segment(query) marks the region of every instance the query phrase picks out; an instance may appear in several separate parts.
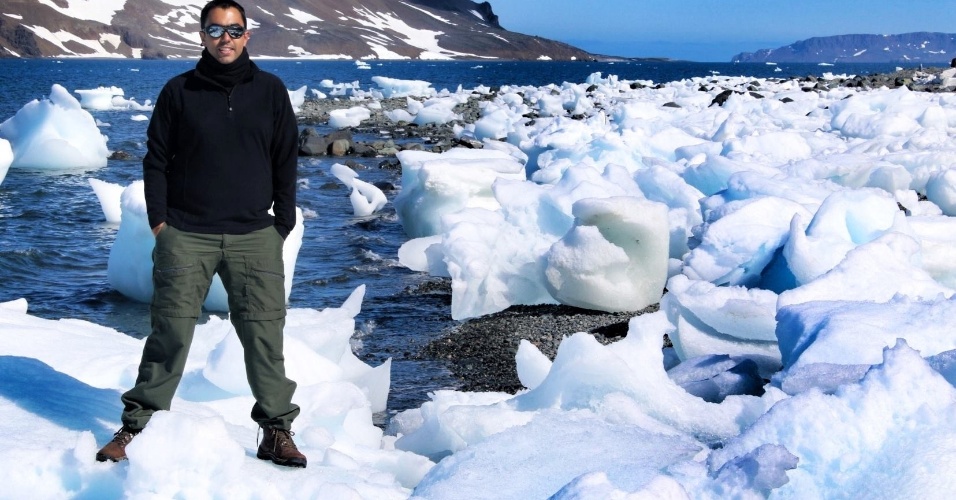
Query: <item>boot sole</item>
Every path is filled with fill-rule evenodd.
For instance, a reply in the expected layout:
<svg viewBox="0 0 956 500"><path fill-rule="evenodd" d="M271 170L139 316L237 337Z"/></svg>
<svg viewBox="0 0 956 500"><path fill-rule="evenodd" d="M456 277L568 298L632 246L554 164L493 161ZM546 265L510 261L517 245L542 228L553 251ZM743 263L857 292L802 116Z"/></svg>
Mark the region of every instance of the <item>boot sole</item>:
<svg viewBox="0 0 956 500"><path fill-rule="evenodd" d="M97 462L105 462L110 461L108 462L116 463L127 460L127 457L123 457L119 459L98 453L97 453L95 458Z"/></svg>
<svg viewBox="0 0 956 500"><path fill-rule="evenodd" d="M295 460L282 460L275 456L270 454L257 453L256 455L258 459L270 461L277 465L288 467L299 468L306 468L306 463Z"/></svg>

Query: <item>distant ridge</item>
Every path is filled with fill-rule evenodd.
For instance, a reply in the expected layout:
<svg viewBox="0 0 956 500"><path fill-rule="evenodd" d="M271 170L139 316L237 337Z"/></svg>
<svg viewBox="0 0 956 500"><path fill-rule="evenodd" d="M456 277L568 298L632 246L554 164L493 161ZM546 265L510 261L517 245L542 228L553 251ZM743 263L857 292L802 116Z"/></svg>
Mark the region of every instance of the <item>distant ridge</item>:
<svg viewBox="0 0 956 500"><path fill-rule="evenodd" d="M901 63L948 64L956 55L956 34L946 33L915 32L894 35L854 34L811 38L774 49L762 49L755 52L743 52L732 57L731 62L821 63Z"/></svg>
<svg viewBox="0 0 956 500"><path fill-rule="evenodd" d="M425 60L460 59L537 60L595 60L596 56L565 43L508 31L501 26L489 3L460 0L251 0L243 3L254 39L248 46L251 55L259 57L327 59L410 59ZM36 58L40 57L195 58L201 53L198 22L200 11L206 0L143 0L72 2L64 0L3 0L0 10L0 57Z"/></svg>

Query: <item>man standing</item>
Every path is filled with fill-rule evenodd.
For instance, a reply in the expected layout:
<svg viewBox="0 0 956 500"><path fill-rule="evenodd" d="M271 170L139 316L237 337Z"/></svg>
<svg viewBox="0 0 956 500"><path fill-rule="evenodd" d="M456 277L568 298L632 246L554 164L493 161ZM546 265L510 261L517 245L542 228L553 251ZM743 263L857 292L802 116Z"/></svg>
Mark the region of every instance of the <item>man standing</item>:
<svg viewBox="0 0 956 500"><path fill-rule="evenodd" d="M149 223L156 240L153 255L153 297L151 305L151 333L146 341L135 386L123 395L122 427L96 455L98 461L126 459L125 446L143 429L155 411L168 410L182 375L200 310L214 275L218 272L227 291L230 317L244 350L245 369L255 402L250 415L265 433L256 457L286 466L306 467L306 457L295 448L290 427L300 408L291 402L296 385L284 375L283 332L286 311L282 251L284 240L294 226L298 128L286 87L278 77L262 71L249 59L245 46L249 38L244 9L233 0L212 0L203 7L200 18L203 53L195 69L170 79L159 95L149 126L144 171L145 193Z"/></svg>

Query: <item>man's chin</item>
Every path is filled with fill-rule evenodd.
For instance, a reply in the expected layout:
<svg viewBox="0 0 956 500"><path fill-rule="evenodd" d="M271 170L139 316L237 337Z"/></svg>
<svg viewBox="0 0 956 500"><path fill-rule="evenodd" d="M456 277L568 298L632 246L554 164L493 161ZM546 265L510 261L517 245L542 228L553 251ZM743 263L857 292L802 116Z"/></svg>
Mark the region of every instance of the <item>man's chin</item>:
<svg viewBox="0 0 956 500"><path fill-rule="evenodd" d="M228 64L234 62L237 58L237 54L234 52L230 52L226 54L217 53L215 58L222 64Z"/></svg>

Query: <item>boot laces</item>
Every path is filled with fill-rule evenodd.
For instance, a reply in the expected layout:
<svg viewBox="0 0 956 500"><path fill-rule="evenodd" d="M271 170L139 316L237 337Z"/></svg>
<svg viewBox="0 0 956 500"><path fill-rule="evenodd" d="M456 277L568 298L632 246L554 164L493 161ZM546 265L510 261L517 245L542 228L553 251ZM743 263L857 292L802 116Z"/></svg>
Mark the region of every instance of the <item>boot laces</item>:
<svg viewBox="0 0 956 500"><path fill-rule="evenodd" d="M139 432L123 427L114 434L113 441L125 447L133 438Z"/></svg>
<svg viewBox="0 0 956 500"><path fill-rule="evenodd" d="M292 438L294 434L292 431L279 429L274 429L274 440L276 448L288 448L297 449Z"/></svg>
<svg viewBox="0 0 956 500"><path fill-rule="evenodd" d="M292 439L295 433L289 430L270 428L268 429L260 427L259 430L263 431L263 440L272 439L273 451L283 448L289 448L298 450ZM257 432L257 439L258 437L258 430Z"/></svg>

